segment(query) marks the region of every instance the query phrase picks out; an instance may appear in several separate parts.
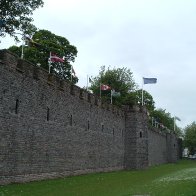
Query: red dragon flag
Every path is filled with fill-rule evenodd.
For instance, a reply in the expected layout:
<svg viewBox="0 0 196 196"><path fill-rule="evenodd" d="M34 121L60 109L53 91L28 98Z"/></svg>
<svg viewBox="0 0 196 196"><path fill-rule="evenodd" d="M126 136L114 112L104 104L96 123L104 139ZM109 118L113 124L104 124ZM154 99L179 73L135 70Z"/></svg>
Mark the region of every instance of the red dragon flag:
<svg viewBox="0 0 196 196"><path fill-rule="evenodd" d="M63 63L64 61L64 59L59 57L55 54L54 53L50 53L50 61L53 62L59 62Z"/></svg>
<svg viewBox="0 0 196 196"><path fill-rule="evenodd" d="M106 91L106 90L110 90L112 88L110 86L102 84L101 86L101 90Z"/></svg>
<svg viewBox="0 0 196 196"><path fill-rule="evenodd" d="M59 57L55 54L51 52L50 51L50 56L48 61L49 65L49 74L51 71L51 63L54 62L59 62L63 63L64 61L64 59Z"/></svg>
<svg viewBox="0 0 196 196"><path fill-rule="evenodd" d="M101 91L106 91L111 89L111 87L107 85L101 84L100 85L100 99L101 97Z"/></svg>

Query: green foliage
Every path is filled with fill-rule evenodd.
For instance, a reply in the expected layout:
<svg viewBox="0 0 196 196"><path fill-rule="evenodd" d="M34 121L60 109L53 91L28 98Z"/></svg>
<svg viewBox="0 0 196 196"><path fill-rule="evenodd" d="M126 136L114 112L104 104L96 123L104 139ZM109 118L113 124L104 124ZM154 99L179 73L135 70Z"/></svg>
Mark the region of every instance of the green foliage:
<svg viewBox="0 0 196 196"><path fill-rule="evenodd" d="M121 98L122 99L122 103L125 105L131 105L129 106L138 105L137 95L137 91L133 91L133 92L126 93L128 94L126 96Z"/></svg>
<svg viewBox="0 0 196 196"><path fill-rule="evenodd" d="M92 79L91 89L95 94L100 95L100 84L103 84L108 85L117 92L120 92L121 96L119 97L113 97L113 103L117 105L122 105L125 98L130 92L135 90L136 86L136 83L134 82L132 73L129 69L122 67L124 68L114 68L112 69L108 68L107 71L105 66L102 66L98 76L97 76L93 78ZM109 91L102 91L102 99L108 102L110 102L111 92Z"/></svg>
<svg viewBox="0 0 196 196"><path fill-rule="evenodd" d="M92 81L91 89L95 94L100 95L100 84L104 84L108 85L117 92L120 92L121 96L117 97L113 97L113 104L121 106L122 105L141 105L142 101L142 90L137 90L137 85L133 79L133 75L130 69L124 68L117 68L109 69L111 68L106 69L106 68L107 67L103 66L101 68L98 76L93 78ZM155 107L153 98L147 91L143 91L144 95L145 105L149 111L149 112L153 111ZM109 103L111 98L111 92L109 91L102 91L101 94L102 100L103 100Z"/></svg>
<svg viewBox="0 0 196 196"><path fill-rule="evenodd" d="M52 196L56 195L77 196L120 196L141 195L164 196L182 195L191 196L195 195L195 179L196 181L195 172L196 170L194 161L183 160L175 164L165 164L160 166L152 167L148 169L140 171L122 171L106 173L100 173L77 176L68 177L57 179L49 180L45 180L37 182L33 182L21 184L13 184L4 186L0 186L0 195L4 195L39 196L43 195Z"/></svg>
<svg viewBox="0 0 196 196"><path fill-rule="evenodd" d="M167 129L174 131L174 117L171 117L171 115L168 111L167 113L166 110L159 108L161 109L157 109L151 112L150 115L152 117L159 123L165 126L166 128L167 126ZM175 123L175 132L178 136L182 136L183 134L182 135L182 131Z"/></svg>
<svg viewBox="0 0 196 196"><path fill-rule="evenodd" d="M144 104L150 113L151 112L155 109L155 103L151 94L150 96L150 93L146 92L148 91L143 90L143 97L144 101L143 99ZM135 93L136 99L139 105L140 104L141 106L142 102L142 90L140 89L141 90L137 90Z"/></svg>
<svg viewBox="0 0 196 196"><path fill-rule="evenodd" d="M153 111L152 110L151 116L159 123L161 123L168 128L168 129L173 130L174 126L174 121L169 112L166 112L166 110L159 108L161 109L157 109Z"/></svg>
<svg viewBox="0 0 196 196"><path fill-rule="evenodd" d="M24 49L24 59L28 60L34 64L39 64L44 68L48 70L49 69L49 65L48 60L51 52L55 53L58 56L62 58L64 55L64 63L57 63L59 62L52 63L51 72L52 73L63 79L71 80L71 62L74 62L75 58L77 55L77 48L69 43L69 41L65 38L54 34L49 31L45 30L40 30L36 32L35 32L33 36L31 41L29 42L29 46L25 46ZM13 46L9 48L10 51L15 53L20 56L21 56L21 54L22 46L19 47ZM73 84L78 82L78 78L77 77L73 75L72 80Z"/></svg>
<svg viewBox="0 0 196 196"><path fill-rule="evenodd" d="M42 0L1 0L0 3L0 18L4 23L3 27L1 28L0 29L0 36L5 36L5 34L9 34L10 36L14 36L17 40L17 35L15 34L17 30L22 32L26 34L28 34L36 29L34 25L32 25L32 23L33 19L29 16L32 15L33 11L38 8L44 4Z"/></svg>
<svg viewBox="0 0 196 196"><path fill-rule="evenodd" d="M185 147L188 147L190 154L192 154L196 153L196 124L194 121L193 123L185 127L184 132L185 132L184 143Z"/></svg>
<svg viewBox="0 0 196 196"><path fill-rule="evenodd" d="M182 128L178 127L175 123L175 128L176 126L175 131L176 135L178 135L178 137L183 138L184 136Z"/></svg>

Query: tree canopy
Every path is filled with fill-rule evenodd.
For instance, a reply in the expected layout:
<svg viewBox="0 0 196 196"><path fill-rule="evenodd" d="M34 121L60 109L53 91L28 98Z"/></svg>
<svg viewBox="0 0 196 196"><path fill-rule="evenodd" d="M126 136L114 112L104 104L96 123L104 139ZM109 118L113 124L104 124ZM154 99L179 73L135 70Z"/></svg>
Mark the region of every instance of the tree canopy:
<svg viewBox="0 0 196 196"><path fill-rule="evenodd" d="M174 126L174 121L169 112L166 112L166 110L159 108L160 109L155 109L157 110L152 111L151 115L154 119L157 122L162 124L166 127L171 130L173 130Z"/></svg>
<svg viewBox="0 0 196 196"><path fill-rule="evenodd" d="M133 79L133 75L130 69L124 68L116 68L110 69L110 67L109 66L107 70L105 66L102 66L99 72L99 75L93 78L92 79L91 88L90 88L95 94L100 95L100 86L101 84L108 85L109 87L117 92L120 92L121 97L114 97L114 104L119 105L123 104L123 100L131 91L135 90L136 86L136 84ZM111 92L112 91L103 91L101 92L102 96L102 99L105 101L110 102Z"/></svg>
<svg viewBox="0 0 196 196"><path fill-rule="evenodd" d="M111 87L111 89L116 91L120 93L120 96L114 96L113 99L113 104L118 105L141 105L142 103L142 89L138 90L137 88L138 86L135 82L133 78L133 74L130 69L124 68L115 68L111 69L110 67L106 70L106 66L102 66L99 72L99 75L93 78L92 77L91 89L95 94L100 95L100 84L105 84ZM149 111L149 112L155 109L153 97L146 91L143 91L144 95L145 105ZM101 92L102 96L101 96L103 100L109 102L111 98L111 91L103 91Z"/></svg>
<svg viewBox="0 0 196 196"><path fill-rule="evenodd" d="M18 31L28 34L33 31L34 31L36 26L32 25L33 18L29 16L32 15L34 10L35 10L40 7L44 4L42 0L1 0L0 3L0 18L1 22L0 31L0 36L4 36L8 34L17 38L16 30L17 31Z"/></svg>
<svg viewBox="0 0 196 196"><path fill-rule="evenodd" d="M45 30L40 30L35 32L31 38L26 39L28 45L24 46L24 59L25 59L35 64L35 65L38 64L42 67L48 70L49 69L49 65L48 60L50 56L50 52L54 53L59 57L63 58L65 62L52 62L51 65L51 73L55 74L56 75L62 79L66 79L70 81L72 77L72 82L75 83L79 80L78 79L71 70L71 63L75 61L75 57L77 56L77 48L69 43L69 42L66 38L54 34L49 31ZM21 55L22 47L13 46L9 48L10 51L15 53L20 56ZM72 72L73 74L71 77Z"/></svg>
<svg viewBox="0 0 196 196"><path fill-rule="evenodd" d="M175 131L175 132L178 136L182 136L183 134L182 135L182 130L177 126L175 121L174 119L168 111L167 113L165 109L158 108L160 109L156 109L151 112L150 115L154 120L155 122L161 124L159 125L163 125L163 128L171 130L171 131ZM174 130L174 126L175 126L175 130ZM175 122L175 125L174 124Z"/></svg>
<svg viewBox="0 0 196 196"><path fill-rule="evenodd" d="M190 154L192 154L196 153L196 123L194 122L189 125L185 127L184 132L185 132L184 143L185 147L188 147Z"/></svg>
<svg viewBox="0 0 196 196"><path fill-rule="evenodd" d="M155 103L151 94L148 92L144 90L143 91L143 97L144 101L143 99L144 104L150 113L151 112L155 109ZM137 102L137 103L141 105L142 103L142 89L138 90L136 90L135 95Z"/></svg>

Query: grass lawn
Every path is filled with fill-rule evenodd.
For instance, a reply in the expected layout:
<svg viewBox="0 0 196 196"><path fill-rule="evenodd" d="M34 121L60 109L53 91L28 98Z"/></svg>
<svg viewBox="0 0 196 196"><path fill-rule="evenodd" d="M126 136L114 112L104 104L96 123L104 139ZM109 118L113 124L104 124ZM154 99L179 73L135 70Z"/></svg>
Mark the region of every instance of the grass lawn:
<svg viewBox="0 0 196 196"><path fill-rule="evenodd" d="M91 174L79 176L60 178L62 179L48 180L23 184L13 184L5 186L0 186L0 196L10 195L17 196L21 195L22 196L46 196L97 196L129 196L133 195L158 196L196 196L196 161L186 160L182 160L175 164L167 164L150 168L146 170L140 171L125 171L106 173Z"/></svg>

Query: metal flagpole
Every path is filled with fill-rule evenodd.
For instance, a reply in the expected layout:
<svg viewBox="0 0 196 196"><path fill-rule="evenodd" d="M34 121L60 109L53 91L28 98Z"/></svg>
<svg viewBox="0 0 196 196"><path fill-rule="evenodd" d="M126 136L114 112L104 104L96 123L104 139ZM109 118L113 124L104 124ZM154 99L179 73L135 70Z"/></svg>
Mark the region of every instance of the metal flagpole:
<svg viewBox="0 0 196 196"><path fill-rule="evenodd" d="M112 98L112 88L111 90L111 105L113 101Z"/></svg>
<svg viewBox="0 0 196 196"><path fill-rule="evenodd" d="M179 117L175 116L174 117L174 133L176 130L176 122L175 124L176 120L181 121L181 119Z"/></svg>
<svg viewBox="0 0 196 196"><path fill-rule="evenodd" d="M100 84L100 99L101 97L101 82Z"/></svg>
<svg viewBox="0 0 196 196"><path fill-rule="evenodd" d="M71 66L71 81L72 83L72 78L73 68L71 64Z"/></svg>
<svg viewBox="0 0 196 196"><path fill-rule="evenodd" d="M49 73L50 75L51 67L51 53L50 51L49 63Z"/></svg>
<svg viewBox="0 0 196 196"><path fill-rule="evenodd" d="M86 89L88 92L88 84L89 78L87 74L87 85Z"/></svg>
<svg viewBox="0 0 196 196"><path fill-rule="evenodd" d="M143 91L143 87L144 83L143 85L144 82L142 77L142 107L144 104L144 98Z"/></svg>
<svg viewBox="0 0 196 196"><path fill-rule="evenodd" d="M22 38L23 40L22 44L22 48L21 59L25 58L24 57L24 45L25 39L24 41L25 37L24 34Z"/></svg>

